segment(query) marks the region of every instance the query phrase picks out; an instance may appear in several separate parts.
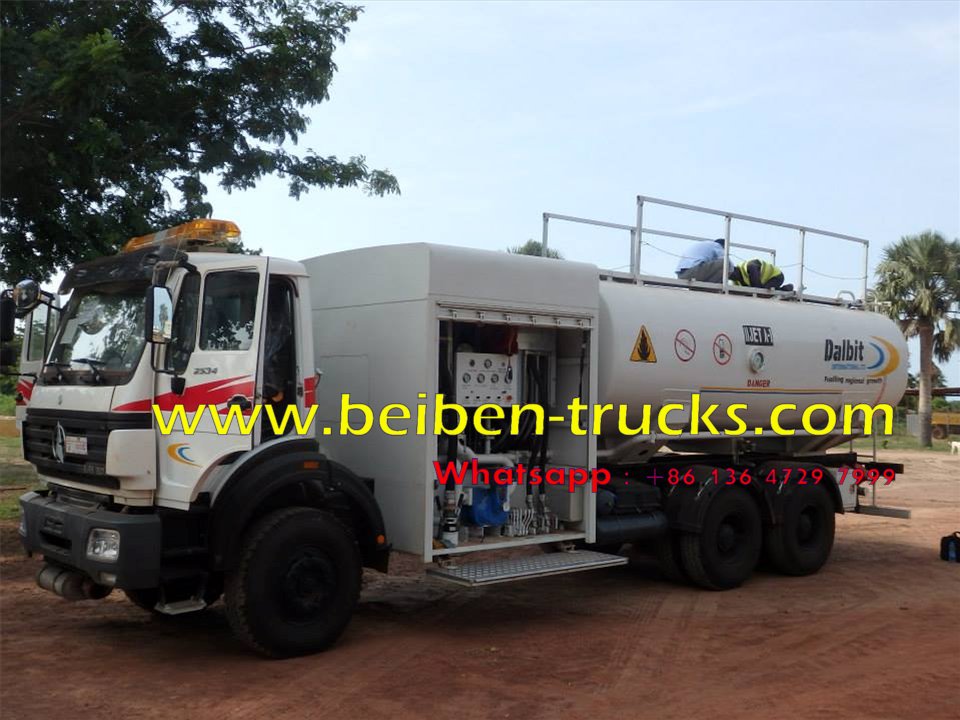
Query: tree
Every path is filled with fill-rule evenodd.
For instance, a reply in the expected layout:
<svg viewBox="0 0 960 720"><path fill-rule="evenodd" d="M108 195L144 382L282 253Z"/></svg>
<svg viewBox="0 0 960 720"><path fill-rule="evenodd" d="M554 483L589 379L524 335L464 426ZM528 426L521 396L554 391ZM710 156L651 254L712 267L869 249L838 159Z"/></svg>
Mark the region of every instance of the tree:
<svg viewBox="0 0 960 720"><path fill-rule="evenodd" d="M311 187L360 187L375 195L399 192L397 181L389 172L369 169L362 155L344 161L309 150L298 156L288 150L308 125L305 108L326 101L336 66L331 57L362 10L326 0L124 0L88 2L7 0L0 5L0 273L8 282L27 275L44 280L58 267L113 252L128 238L212 213L205 184L212 175L227 190L252 188L262 176L274 174L288 179L290 196L298 198Z"/></svg>
<svg viewBox="0 0 960 720"><path fill-rule="evenodd" d="M949 242L938 233L927 231L919 235L907 236L884 250L884 257L877 269L878 281L875 292L878 300L888 304L887 313L897 321L907 337L919 336L919 389L918 408L921 446L931 446L931 393L935 372L934 358L947 363L951 354L960 347L960 318L958 314L960 299L960 239Z"/></svg>
<svg viewBox="0 0 960 720"><path fill-rule="evenodd" d="M519 254L533 256L542 256L542 242L531 239L528 239L524 244L507 248L507 252L513 254ZM563 259L562 253L552 248L548 247L546 257L554 259Z"/></svg>

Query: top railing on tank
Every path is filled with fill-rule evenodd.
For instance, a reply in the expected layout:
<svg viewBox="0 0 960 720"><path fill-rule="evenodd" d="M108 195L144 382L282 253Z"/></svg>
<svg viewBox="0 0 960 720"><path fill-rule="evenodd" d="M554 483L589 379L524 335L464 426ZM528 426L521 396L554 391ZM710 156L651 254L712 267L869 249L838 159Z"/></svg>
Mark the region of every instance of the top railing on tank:
<svg viewBox="0 0 960 720"><path fill-rule="evenodd" d="M863 307L867 296L869 243L866 239L811 227L640 195L637 195L636 225L629 225L553 213L543 213L542 255L547 255L549 246L549 221L554 220L607 228L628 232L630 237L630 271L603 270L602 275L607 278L649 285L667 285L714 292L781 297L805 301ZM734 220L788 229L797 231L800 257L798 282L794 291L769 290L735 285L727 281L716 283L643 274L640 269L641 253L645 235L688 241L714 241L717 236L705 237L650 228L643 225L644 205L657 205L722 217L724 222L723 236L724 240L723 278L728 278L731 267L730 248L739 248L768 253L776 265L776 249L731 241L731 228ZM804 293L804 280L806 239L808 235L827 237L858 244L863 247L863 275L852 279L861 280L860 295L848 290L841 290L834 298Z"/></svg>

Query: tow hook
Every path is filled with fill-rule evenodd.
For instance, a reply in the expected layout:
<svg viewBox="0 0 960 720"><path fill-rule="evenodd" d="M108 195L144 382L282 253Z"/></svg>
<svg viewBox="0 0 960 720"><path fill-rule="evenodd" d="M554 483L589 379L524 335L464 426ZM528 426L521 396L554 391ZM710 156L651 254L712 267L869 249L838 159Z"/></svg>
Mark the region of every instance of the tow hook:
<svg viewBox="0 0 960 720"><path fill-rule="evenodd" d="M46 563L38 573L36 579L38 586L60 596L69 601L76 601L92 599L102 599L111 593L112 588L95 582L84 574Z"/></svg>

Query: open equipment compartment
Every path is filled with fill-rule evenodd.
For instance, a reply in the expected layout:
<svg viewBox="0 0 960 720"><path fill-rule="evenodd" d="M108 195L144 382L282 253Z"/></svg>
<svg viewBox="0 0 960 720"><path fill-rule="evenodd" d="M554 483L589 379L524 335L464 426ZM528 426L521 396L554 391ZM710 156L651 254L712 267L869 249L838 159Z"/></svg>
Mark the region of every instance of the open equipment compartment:
<svg viewBox="0 0 960 720"><path fill-rule="evenodd" d="M564 416L566 423L549 423L548 465L577 467L589 471L596 464L596 439L590 432L577 436L569 432L570 411L566 407L583 387L581 402L591 409L597 386L597 329L599 308L599 277L593 265L418 243L346 251L304 261L311 278L314 357L323 377L317 388L316 436L327 456L371 480L394 549L420 555L426 562L447 555L523 545L595 539L595 495L585 486L572 493L561 487L548 489L547 506L564 518L553 532L514 536L467 537L455 547L434 548L437 474L434 463L443 459L447 437L433 435L437 393L441 393L441 346L450 327L495 335L498 328L516 329L518 356L536 358L542 377L546 374L553 416ZM364 435L340 435L344 393L352 403L366 403L374 413L374 427ZM379 421L385 406L405 404L411 417L391 420L390 428L407 433L401 436L382 433ZM592 409L583 412L583 427L592 428ZM363 422L359 411L349 412L352 426ZM462 445L468 449L474 442L467 431ZM427 432L417 432L418 419ZM518 377L512 388L524 386ZM490 348L483 343L473 351Z"/></svg>
<svg viewBox="0 0 960 720"><path fill-rule="evenodd" d="M568 480L554 486L543 479L549 471L555 479L573 467L589 472L595 458L595 441L590 435L592 328L587 318L555 316L548 318L515 309L495 311L439 306L438 391L467 410L467 428L458 436L437 437L437 463L450 473L449 460L456 454L458 469L466 468L463 484L435 482L431 498L433 509L433 557L522 545L583 540L593 531L595 499L588 485L579 485L571 492ZM571 433L572 410L568 407L577 397L585 407L578 424L582 434ZM487 472L483 482L472 483L474 467ZM543 408L542 424L534 409L516 411L531 403ZM456 414L448 410L445 427L454 427ZM510 483L498 484L495 472L510 476ZM538 485L529 483L532 472L541 473ZM499 406L505 416L501 419L492 406ZM481 434L480 426L497 435Z"/></svg>

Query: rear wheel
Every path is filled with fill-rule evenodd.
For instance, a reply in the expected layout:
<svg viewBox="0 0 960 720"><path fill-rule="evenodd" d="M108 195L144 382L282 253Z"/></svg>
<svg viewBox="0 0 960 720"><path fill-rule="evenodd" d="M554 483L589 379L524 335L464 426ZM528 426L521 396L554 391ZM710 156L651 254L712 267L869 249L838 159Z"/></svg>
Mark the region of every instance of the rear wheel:
<svg viewBox="0 0 960 720"><path fill-rule="evenodd" d="M931 430L931 434L933 438L942 440L947 438L948 434L947 429L943 426L938 425L934 425Z"/></svg>
<svg viewBox="0 0 960 720"><path fill-rule="evenodd" d="M760 556L762 544L762 532L761 519L757 505L747 492L738 488L726 488L714 498L707 509L700 534L683 534L680 540L680 545L684 571L691 581L707 589L722 590L737 587L750 577Z"/></svg>
<svg viewBox="0 0 960 720"><path fill-rule="evenodd" d="M359 550L349 530L333 515L316 509L299 507L275 511L256 522L246 535L238 568L228 576L226 588L227 617L234 632L244 642L262 654L272 657L287 657L315 652L328 647L340 636L351 618L360 591L362 571Z"/></svg>
<svg viewBox="0 0 960 720"><path fill-rule="evenodd" d="M769 528L766 535L766 554L772 565L779 571L789 575L807 575L817 572L825 563L831 553L835 531L835 517L833 503L826 488L821 485L794 486L785 500L782 522Z"/></svg>

